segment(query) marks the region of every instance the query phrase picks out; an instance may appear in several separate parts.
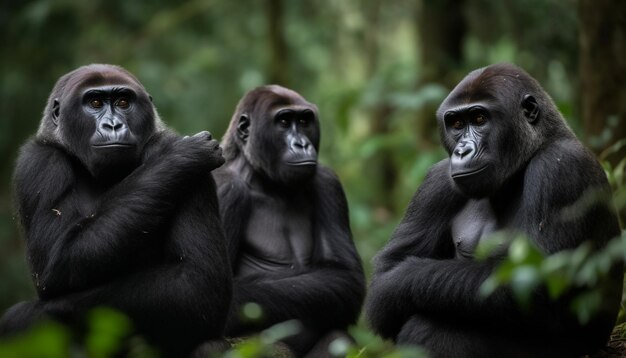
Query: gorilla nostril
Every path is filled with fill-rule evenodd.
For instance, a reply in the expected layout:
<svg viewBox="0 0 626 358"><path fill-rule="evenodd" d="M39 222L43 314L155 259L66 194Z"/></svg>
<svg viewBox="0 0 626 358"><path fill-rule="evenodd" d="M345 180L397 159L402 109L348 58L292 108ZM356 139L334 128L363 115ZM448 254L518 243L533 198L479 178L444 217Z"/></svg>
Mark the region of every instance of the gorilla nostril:
<svg viewBox="0 0 626 358"><path fill-rule="evenodd" d="M292 142L292 146L295 148L302 149L306 149L308 148L310 143L306 140L295 140Z"/></svg>
<svg viewBox="0 0 626 358"><path fill-rule="evenodd" d="M463 157L468 154L472 152L472 148L470 147L466 147L463 145L455 149L454 154L458 156Z"/></svg>
<svg viewBox="0 0 626 358"><path fill-rule="evenodd" d="M102 123L100 127L101 129L102 130L108 132L114 132L122 130L124 126L124 124L122 123L116 122L118 123Z"/></svg>

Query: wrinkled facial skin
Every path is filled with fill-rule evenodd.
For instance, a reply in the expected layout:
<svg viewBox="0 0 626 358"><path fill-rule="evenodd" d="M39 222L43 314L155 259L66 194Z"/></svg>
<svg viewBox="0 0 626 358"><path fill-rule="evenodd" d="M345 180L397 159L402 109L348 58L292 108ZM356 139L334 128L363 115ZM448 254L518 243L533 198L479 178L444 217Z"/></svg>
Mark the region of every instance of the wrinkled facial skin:
<svg viewBox="0 0 626 358"><path fill-rule="evenodd" d="M90 88L83 94L82 108L85 115L91 120L95 127L89 142L95 166L92 167L92 172L98 177L114 175L113 171L107 175L107 171L119 170L123 172L128 172L135 168L138 164L141 149L139 139L134 133L144 133L138 128L132 129L130 125L136 101L136 93L128 87L105 87Z"/></svg>
<svg viewBox="0 0 626 358"><path fill-rule="evenodd" d="M298 181L312 176L315 172L317 164L317 151L310 138L317 136L317 126L318 126L314 112L307 108L303 109L293 108L283 108L278 111L274 117L273 129L279 143L282 137L283 147L282 152L278 161L280 175L283 181L289 182Z"/></svg>
<svg viewBox="0 0 626 358"><path fill-rule="evenodd" d="M52 101L51 118L59 127L61 140L68 150L78 158L95 179L107 181L118 181L129 173L140 164L143 146L155 131L154 111L150 98L143 88L124 72L108 69L76 74L68 80L70 87Z"/></svg>
<svg viewBox="0 0 626 358"><path fill-rule="evenodd" d="M92 118L96 126L96 128L90 140L90 144L94 149L103 150L120 148L133 148L137 146L137 139L129 127L128 121L128 117L132 110L133 105L136 99L136 95L131 89L122 87L100 87L87 89L83 97L83 110L87 116Z"/></svg>
<svg viewBox="0 0 626 358"><path fill-rule="evenodd" d="M460 189L472 196L481 197L489 194L496 168L494 161L494 155L490 152L489 137L492 127L492 119L486 106L481 104L473 104L466 106L462 106L447 110L444 114L444 123L446 136L456 143L450 156L450 175Z"/></svg>

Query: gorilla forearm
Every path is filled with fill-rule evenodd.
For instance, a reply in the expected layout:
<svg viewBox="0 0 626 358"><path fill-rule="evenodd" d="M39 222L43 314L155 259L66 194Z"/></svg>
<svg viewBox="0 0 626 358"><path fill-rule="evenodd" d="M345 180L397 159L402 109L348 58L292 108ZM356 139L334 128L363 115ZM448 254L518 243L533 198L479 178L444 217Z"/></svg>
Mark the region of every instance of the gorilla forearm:
<svg viewBox="0 0 626 358"><path fill-rule="evenodd" d="M193 158L174 152L137 168L134 172L95 201L90 212L80 212L75 203L84 201L85 194L65 170L71 166L61 154L50 154L56 160L44 170L38 171L33 179L27 174L32 172L27 163L17 166L26 172L16 172L18 194L22 203L20 211L26 219L25 228L29 250L39 252L45 259L34 263L39 290L43 297L50 297L93 284L107 277L113 277L127 269L138 252L156 245L151 235L169 220L182 197L180 188L192 182L196 169L192 171ZM37 186L42 182L66 183L66 185L47 192L39 191L36 199L29 189ZM52 148L38 148L39 151L59 151Z"/></svg>
<svg viewBox="0 0 626 358"><path fill-rule="evenodd" d="M532 313L525 311L513 297L509 287L501 287L485 298L480 295L480 287L494 269L497 263L492 261L480 262L465 262L453 259L443 260L426 259L411 257L398 264L390 271L378 273L373 279L371 289L372 294L368 302L367 309L372 326L385 337L395 337L408 317L415 315L423 315L437 321L458 325L479 326L486 329L496 329L513 332L520 332L531 327L536 331L553 332L560 327L560 321L567 319L563 314L555 311L545 295L535 294L531 303L533 308Z"/></svg>
<svg viewBox="0 0 626 358"><path fill-rule="evenodd" d="M263 326L268 327L274 324L293 319L297 319L307 326L323 330L335 328L343 328L355 322L358 316L363 295L363 285L358 274L347 270L329 269L316 269L297 275L288 276L280 278L264 278L256 281L248 282L243 279L236 280L234 286L233 307L237 308L248 302L254 302L260 305L263 311L263 316L269 319L262 322ZM246 325L237 319L238 315L232 315L226 332L233 335L240 334L246 332Z"/></svg>
<svg viewBox="0 0 626 358"><path fill-rule="evenodd" d="M43 309L47 315L65 322L74 322L92 308L94 302L120 310L130 317L139 326L135 327L142 332L151 332L151 335L160 335L162 339L167 339L167 334L186 332L185 339L200 341L219 337L224 327L230 296L229 283L223 279L228 274L218 275L217 280L213 277L201 276L206 272L194 272L192 265L180 263L127 275L122 279L61 296L54 299L41 301ZM154 317L158 317L163 326L142 326L140 322L148 322ZM138 292L131 299L119 292Z"/></svg>
<svg viewBox="0 0 626 358"><path fill-rule="evenodd" d="M500 309L508 312L510 302L499 297L501 293L497 293L485 299L479 295L479 288L493 268L493 264L486 262L461 262L457 260L436 260L411 257L405 259L389 271L378 273L373 281L371 291L380 292L379 299L386 304L376 306L395 311L399 314L406 316L417 313L426 313L430 315L445 315L454 316L460 319L477 320L498 316Z"/></svg>

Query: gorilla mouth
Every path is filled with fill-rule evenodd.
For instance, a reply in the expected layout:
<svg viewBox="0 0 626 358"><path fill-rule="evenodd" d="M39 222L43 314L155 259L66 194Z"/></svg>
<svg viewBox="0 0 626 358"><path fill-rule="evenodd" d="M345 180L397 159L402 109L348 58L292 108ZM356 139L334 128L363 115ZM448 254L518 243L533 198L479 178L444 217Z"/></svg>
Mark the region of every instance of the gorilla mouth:
<svg viewBox="0 0 626 358"><path fill-rule="evenodd" d="M305 160L303 161L299 161L295 162L291 161L286 163L287 165L294 166L313 166L317 164L317 161L313 160Z"/></svg>
<svg viewBox="0 0 626 358"><path fill-rule="evenodd" d="M451 175L453 179L468 177L475 175L485 170L488 166L489 165L486 165L476 170L464 171L466 172L455 173Z"/></svg>
<svg viewBox="0 0 626 358"><path fill-rule="evenodd" d="M118 143L114 143L96 144L91 145L95 148L129 148L134 146L133 144L120 142Z"/></svg>

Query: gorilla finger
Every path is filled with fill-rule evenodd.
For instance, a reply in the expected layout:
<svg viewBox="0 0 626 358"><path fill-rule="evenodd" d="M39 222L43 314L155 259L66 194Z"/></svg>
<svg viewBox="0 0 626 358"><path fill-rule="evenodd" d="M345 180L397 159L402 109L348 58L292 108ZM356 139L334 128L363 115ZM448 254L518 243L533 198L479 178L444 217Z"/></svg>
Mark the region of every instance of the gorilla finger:
<svg viewBox="0 0 626 358"><path fill-rule="evenodd" d="M206 131L202 131L192 136L195 138L200 138L205 139L209 141L213 140L213 138L210 132Z"/></svg>

